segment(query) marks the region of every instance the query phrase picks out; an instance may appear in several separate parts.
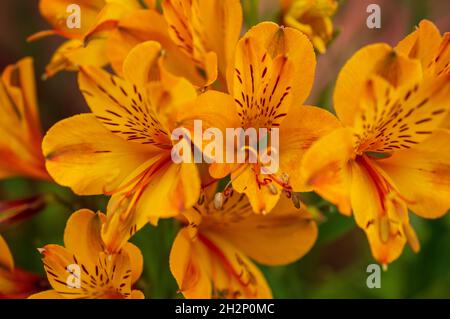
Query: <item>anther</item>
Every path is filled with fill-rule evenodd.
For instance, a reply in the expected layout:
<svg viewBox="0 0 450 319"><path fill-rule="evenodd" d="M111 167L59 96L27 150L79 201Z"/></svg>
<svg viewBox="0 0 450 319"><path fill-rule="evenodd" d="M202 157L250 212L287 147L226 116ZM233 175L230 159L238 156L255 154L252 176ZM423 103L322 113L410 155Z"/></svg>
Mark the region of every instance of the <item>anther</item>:
<svg viewBox="0 0 450 319"><path fill-rule="evenodd" d="M224 200L224 194L220 192L219 192L215 194L213 203L216 210L221 210L223 208Z"/></svg>

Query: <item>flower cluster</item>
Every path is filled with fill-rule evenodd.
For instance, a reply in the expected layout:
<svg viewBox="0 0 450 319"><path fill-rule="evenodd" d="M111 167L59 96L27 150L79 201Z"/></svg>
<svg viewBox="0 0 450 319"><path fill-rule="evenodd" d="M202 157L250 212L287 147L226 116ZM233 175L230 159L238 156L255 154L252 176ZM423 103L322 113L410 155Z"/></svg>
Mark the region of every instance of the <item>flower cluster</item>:
<svg viewBox="0 0 450 319"><path fill-rule="evenodd" d="M335 115L322 108L305 104L314 83L317 51L323 54L334 33L331 18L337 9L337 1L282 1L284 26L263 21L242 34L243 9L239 0L164 0L160 5L155 1L78 1L85 18L80 29L67 28L66 0L40 0L40 12L51 25L51 30L37 32L30 40L55 35L66 39L46 67L45 79L63 71L77 71L79 88L91 112L67 118L53 125L42 139L31 58L26 58L4 70L0 83L0 130L7 138L0 145L0 177L21 176L49 181L69 188L78 196L105 195L109 200L105 214L85 209L74 212L67 222L63 245L47 245L39 249L49 282L45 283L37 276L15 268L6 242L0 236L0 296L42 298L144 298L143 292L133 288L142 273L143 261L140 249L128 241L147 223L157 226L161 219L173 219L180 227L167 262L182 294L187 298L272 298L272 291L254 261L268 266L288 264L301 258L313 247L318 235L317 208L304 205L303 193L313 191L336 206L343 215L354 216L356 223L366 233L374 258L385 266L399 257L407 242L415 252L419 250L419 240L409 220L409 210L424 218L438 218L450 209L450 121L450 34L441 35L432 22L422 21L417 29L394 48L382 43L366 46L354 54L340 72L334 92ZM180 126L194 135L194 121L202 121L203 127L217 130L225 135L226 129L278 129L280 142L277 150L258 139L258 148L276 152L279 159L278 170L265 174L261 169L264 161L251 145L232 143L233 150L244 154L244 161L200 163L173 161L172 152L176 144L172 131ZM189 152L212 153L207 144L186 138L177 141Z"/></svg>

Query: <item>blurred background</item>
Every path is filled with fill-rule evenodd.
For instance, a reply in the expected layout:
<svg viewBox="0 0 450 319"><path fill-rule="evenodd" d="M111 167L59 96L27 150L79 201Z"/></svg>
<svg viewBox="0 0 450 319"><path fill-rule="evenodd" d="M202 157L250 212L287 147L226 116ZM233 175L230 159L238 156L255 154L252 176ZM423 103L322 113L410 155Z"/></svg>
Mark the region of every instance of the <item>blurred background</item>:
<svg viewBox="0 0 450 319"><path fill-rule="evenodd" d="M407 247L400 259L392 264L382 276L380 289L369 289L366 285L366 267L373 262L364 233L355 227L353 219L340 216L334 207L324 204L313 194L309 194L310 202L323 206L324 219L319 228L319 240L309 254L297 263L282 267L262 267L276 298L450 298L450 215L438 220L424 220L412 216L412 223L418 234L422 248L420 253L415 254ZM334 21L339 34L323 56L319 56L314 89L307 103L332 110L332 90L339 70L345 62L357 50L368 43L385 42L394 45L412 31L421 19L431 19L443 33L450 30L450 2L446 0L340 0L340 7ZM44 132L57 121L72 115L89 111L76 86L76 77L74 73L63 72L46 81L40 79L52 54L63 39L52 37L28 44L25 39L31 34L49 27L38 13L38 0L2 0L0 4L0 69L26 56L32 56L35 61L38 95ZM43 268L37 248L49 243L62 244L64 226L69 215L78 208L87 208L104 211L106 199L102 197L77 197L69 190L51 184L20 179L13 179L0 182L0 200L21 198L38 194L55 194L44 211L26 221L7 227L0 225L0 231L9 244L18 267L43 275ZM168 268L168 254L178 226L172 221L163 221L158 229L148 226L136 235L133 241L137 243L144 255L144 273L138 285L144 291L147 298L176 298L178 290ZM244 8L252 8L257 5L259 10L248 14L247 26L262 20L278 21L281 15L279 0L243 0ZM366 7L372 3L381 5L382 29L367 29L366 24Z"/></svg>

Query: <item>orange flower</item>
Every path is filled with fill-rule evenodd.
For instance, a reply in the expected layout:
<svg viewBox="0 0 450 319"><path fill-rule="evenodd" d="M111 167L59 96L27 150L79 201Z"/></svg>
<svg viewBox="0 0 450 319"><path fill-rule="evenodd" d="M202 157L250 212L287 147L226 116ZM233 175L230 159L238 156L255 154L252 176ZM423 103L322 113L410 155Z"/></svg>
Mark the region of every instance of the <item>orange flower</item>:
<svg viewBox="0 0 450 319"><path fill-rule="evenodd" d="M108 46L107 50L108 58L116 73L121 74L123 62L129 51L136 45L142 42L150 40L160 42L165 51L167 57L165 64L168 70L174 74L185 77L197 87L209 86L218 77L225 84L227 65L233 57L234 48L239 37L242 25L242 8L239 0L184 0L178 1L164 0L162 4L164 15L160 14L154 10L137 10L121 19L117 29L113 31L108 40Z"/></svg>
<svg viewBox="0 0 450 319"><path fill-rule="evenodd" d="M428 60L411 58L384 44L375 44L363 48L350 59L340 73L334 94L334 102L337 115L345 127L326 136L313 145L303 158L302 172L307 181L325 198L337 204L342 213L349 214L353 211L357 224L366 232L375 258L382 264L387 264L399 257L407 241L415 252L419 250L419 242L409 220L408 209L425 218L437 218L445 214L450 208L450 132L440 128L450 107L450 73L444 64L444 70L437 64L427 71ZM421 56L428 56L424 52L431 48L430 44L421 47L425 38L419 37L421 45L415 46ZM426 59L439 62L442 50L437 49ZM426 22L417 33L421 34L430 25Z"/></svg>
<svg viewBox="0 0 450 319"><path fill-rule="evenodd" d="M47 245L39 251L43 254L43 262L48 278L53 290L48 290L31 296L32 299L59 299L63 298L76 299L82 298L93 299L122 299L126 298L143 299L144 295L138 290L132 290L132 286L139 278L142 272L143 262L140 250L131 243L125 243L117 253L112 254L105 250L105 246L101 238L101 229L106 217L100 213L96 214L89 210L84 209L76 212L70 217L67 223L64 235L65 247L54 245Z"/></svg>
<svg viewBox="0 0 450 319"><path fill-rule="evenodd" d="M27 58L20 60L16 65L9 65L3 72L0 83L0 178L5 178L13 176L22 176L45 180L49 179L44 163L44 159L40 149L42 137L36 95L34 72L31 58Z"/></svg>
<svg viewBox="0 0 450 319"><path fill-rule="evenodd" d="M311 216L305 208L297 210L288 199L284 198L278 203L273 213L267 216L253 214L248 200L244 194L233 193L220 207L211 197L202 204L197 205L183 214L186 227L181 230L175 239L170 256L170 268L185 298L272 298L272 293L263 275L251 259L267 265L283 265L296 261L309 251L317 238L317 227Z"/></svg>
<svg viewBox="0 0 450 319"><path fill-rule="evenodd" d="M109 251L113 252L132 235L150 221L156 223L158 219L172 217L195 204L200 193L200 181L195 163L175 164L171 158L172 145L171 133L175 126L174 117L178 108L184 107L185 103L196 98L197 94L195 88L185 79L175 78L160 67L163 63L161 59L162 49L158 43L149 41L136 46L130 53L124 63L124 72L125 79L114 76L99 68L89 67L82 68L79 74L79 86L93 114L83 114L61 121L49 130L43 142L43 150L49 172L59 184L71 187L77 194L84 195L104 194L112 196L108 208L108 220L104 228L104 239Z"/></svg>
<svg viewBox="0 0 450 319"><path fill-rule="evenodd" d="M279 149L275 150L279 155L279 167L271 174L261 174L262 160L252 161L248 160L250 152L257 153L269 149L270 145L259 140L257 151L246 145L232 144L232 150L223 151L235 154L246 149L246 159L244 163L213 163L210 168L211 175L219 179L231 174L231 182L233 189L248 196L254 212L264 214L270 212L284 193L290 196L292 192L309 191L300 175L298 164L307 148L316 140L339 126L337 119L330 112L311 106L302 106L310 91L313 82L315 67L315 55L309 40L300 32L294 29L281 27L274 23L264 22L251 29L237 44L234 63L229 65L228 76L229 94L211 90L203 94L179 115L179 124L192 131L194 120L201 120L205 129L210 127L217 128L224 132L229 128L247 130L247 129L274 128L279 129Z"/></svg>

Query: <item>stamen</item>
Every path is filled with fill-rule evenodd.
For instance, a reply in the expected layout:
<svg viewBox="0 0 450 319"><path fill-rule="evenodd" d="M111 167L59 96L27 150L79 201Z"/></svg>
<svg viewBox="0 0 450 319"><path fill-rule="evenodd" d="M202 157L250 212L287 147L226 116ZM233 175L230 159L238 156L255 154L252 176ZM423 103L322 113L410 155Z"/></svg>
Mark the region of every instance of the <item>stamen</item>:
<svg viewBox="0 0 450 319"><path fill-rule="evenodd" d="M292 196L291 197L293 203L295 207L295 208L300 209L301 207L301 201L300 194L298 193L291 193Z"/></svg>
<svg viewBox="0 0 450 319"><path fill-rule="evenodd" d="M220 192L219 192L214 195L213 205L214 203L214 208L217 210L221 210L223 208L224 200L224 194Z"/></svg>

